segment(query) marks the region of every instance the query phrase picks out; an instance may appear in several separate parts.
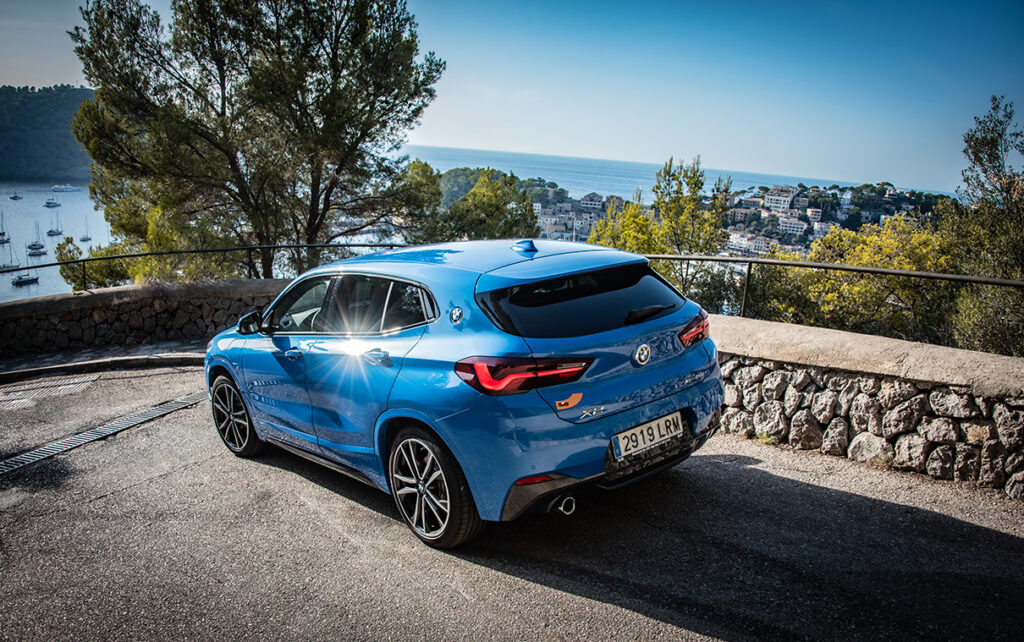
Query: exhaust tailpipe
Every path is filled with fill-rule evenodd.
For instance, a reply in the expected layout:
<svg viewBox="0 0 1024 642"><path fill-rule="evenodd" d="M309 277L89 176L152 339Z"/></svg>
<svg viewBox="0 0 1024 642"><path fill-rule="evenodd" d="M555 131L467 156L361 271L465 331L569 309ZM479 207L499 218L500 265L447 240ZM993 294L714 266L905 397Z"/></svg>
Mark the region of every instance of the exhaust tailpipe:
<svg viewBox="0 0 1024 642"><path fill-rule="evenodd" d="M576 501L573 496L569 495L565 496L559 496L553 499L548 505L547 512L554 510L566 516L570 516L575 512L576 506Z"/></svg>

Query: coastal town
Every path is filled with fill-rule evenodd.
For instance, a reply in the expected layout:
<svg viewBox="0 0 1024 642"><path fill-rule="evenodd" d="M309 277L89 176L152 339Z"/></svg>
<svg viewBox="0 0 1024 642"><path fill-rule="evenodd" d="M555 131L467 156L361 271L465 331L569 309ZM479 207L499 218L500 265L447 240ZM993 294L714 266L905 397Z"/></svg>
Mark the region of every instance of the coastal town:
<svg viewBox="0 0 1024 642"><path fill-rule="evenodd" d="M729 236L725 252L738 255L765 255L775 248L805 254L811 243L827 235L830 229L840 227L855 230L864 224L884 224L890 217L903 216L926 222L932 221L935 204L947 196L897 188L888 183L841 187L836 184L826 188L788 185L761 186L731 195L722 223ZM593 227L613 207L622 207L623 197L592 192L578 199L569 197L565 190L548 186L538 199L536 192L533 207L544 238L585 241ZM651 205L645 205L644 209L650 216L658 215Z"/></svg>

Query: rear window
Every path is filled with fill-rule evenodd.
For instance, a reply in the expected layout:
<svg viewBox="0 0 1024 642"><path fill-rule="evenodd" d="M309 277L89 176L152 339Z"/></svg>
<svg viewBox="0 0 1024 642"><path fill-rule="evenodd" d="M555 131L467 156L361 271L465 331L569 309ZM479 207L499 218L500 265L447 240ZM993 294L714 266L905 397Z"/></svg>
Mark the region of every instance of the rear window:
<svg viewBox="0 0 1024 642"><path fill-rule="evenodd" d="M685 303L685 299L652 270L648 263L638 263L570 275L477 294L477 301L496 324L507 332L525 337L552 338L582 336L611 330L663 316L677 310Z"/></svg>

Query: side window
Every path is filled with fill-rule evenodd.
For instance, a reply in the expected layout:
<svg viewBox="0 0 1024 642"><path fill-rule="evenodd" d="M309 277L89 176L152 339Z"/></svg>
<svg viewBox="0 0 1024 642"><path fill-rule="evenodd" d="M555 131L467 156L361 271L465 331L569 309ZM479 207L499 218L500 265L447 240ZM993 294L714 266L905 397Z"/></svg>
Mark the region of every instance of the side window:
<svg viewBox="0 0 1024 642"><path fill-rule="evenodd" d="M393 282L384 319L383 330L386 332L412 326L426 321L428 317L424 307L425 294L421 288L411 284L400 282Z"/></svg>
<svg viewBox="0 0 1024 642"><path fill-rule="evenodd" d="M326 316L324 322L326 331L352 334L379 333L390 282L385 279L356 275L344 275L339 277L330 299Z"/></svg>
<svg viewBox="0 0 1024 642"><path fill-rule="evenodd" d="M305 280L293 287L272 309L266 321L266 325L271 331L290 332L313 332L315 323L318 331L320 330L318 320L332 277L316 277Z"/></svg>

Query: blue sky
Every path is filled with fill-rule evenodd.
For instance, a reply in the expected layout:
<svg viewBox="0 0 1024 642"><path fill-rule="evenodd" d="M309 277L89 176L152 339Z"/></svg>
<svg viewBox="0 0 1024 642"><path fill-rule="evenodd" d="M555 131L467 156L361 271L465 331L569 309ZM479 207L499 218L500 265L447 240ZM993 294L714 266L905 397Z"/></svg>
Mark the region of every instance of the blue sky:
<svg viewBox="0 0 1024 642"><path fill-rule="evenodd" d="M900 185L943 190L955 189L963 166L961 135L987 107L990 94L1005 94L1024 111L1024 2L658 2L640 0L569 2L457 2L445 0L410 0L424 48L435 51L448 65L435 102L409 137L410 143L653 162L700 155L707 167L856 181L889 180ZM57 0L0 1L0 84L80 83L81 73L65 31L78 20L77 2Z"/></svg>

